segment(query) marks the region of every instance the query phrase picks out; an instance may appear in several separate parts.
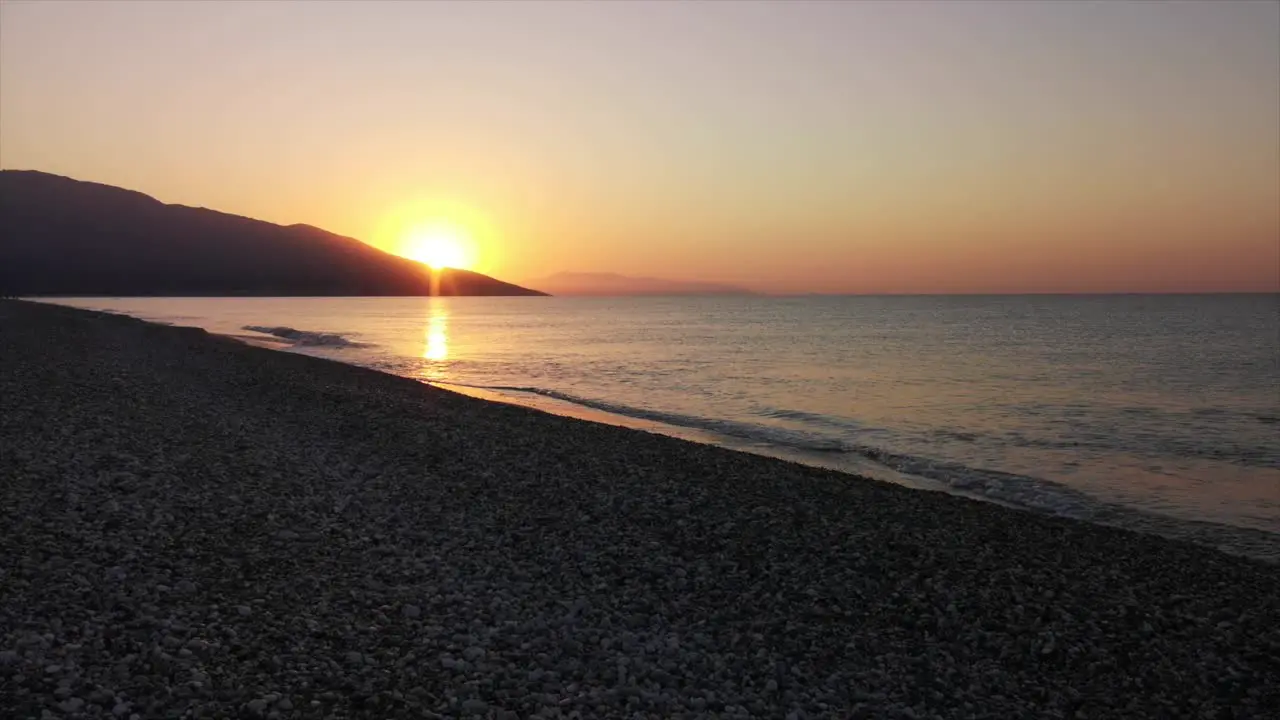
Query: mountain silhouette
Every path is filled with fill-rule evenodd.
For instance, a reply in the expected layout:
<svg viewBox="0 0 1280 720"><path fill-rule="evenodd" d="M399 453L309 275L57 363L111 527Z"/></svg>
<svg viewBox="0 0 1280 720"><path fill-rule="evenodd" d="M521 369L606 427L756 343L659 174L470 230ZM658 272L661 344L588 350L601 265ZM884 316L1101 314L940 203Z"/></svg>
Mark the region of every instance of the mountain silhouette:
<svg viewBox="0 0 1280 720"><path fill-rule="evenodd" d="M628 276L611 273L592 273L562 272L528 283L554 295L601 296L658 295L751 295L755 293L744 288L717 283Z"/></svg>
<svg viewBox="0 0 1280 720"><path fill-rule="evenodd" d="M542 295L546 294L465 270L445 269L434 274L424 265L377 249L360 241L304 224L285 226L202 208L165 204L139 192L35 171L0 170L0 294L11 296L64 295L95 296L381 296L454 295Z"/></svg>

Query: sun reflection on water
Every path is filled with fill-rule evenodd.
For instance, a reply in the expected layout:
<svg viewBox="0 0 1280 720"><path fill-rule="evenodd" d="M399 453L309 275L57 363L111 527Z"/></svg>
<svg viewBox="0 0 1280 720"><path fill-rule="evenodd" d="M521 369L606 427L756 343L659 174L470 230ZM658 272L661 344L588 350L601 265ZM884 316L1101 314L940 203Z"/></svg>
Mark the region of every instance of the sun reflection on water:
<svg viewBox="0 0 1280 720"><path fill-rule="evenodd" d="M429 381L441 381L446 379L446 362L449 357L448 330L448 314L443 303L432 298L429 303L422 358L425 362L422 373L424 378Z"/></svg>
<svg viewBox="0 0 1280 720"><path fill-rule="evenodd" d="M431 317L428 322L425 348L423 357L428 360L441 361L448 359L447 315L439 314Z"/></svg>

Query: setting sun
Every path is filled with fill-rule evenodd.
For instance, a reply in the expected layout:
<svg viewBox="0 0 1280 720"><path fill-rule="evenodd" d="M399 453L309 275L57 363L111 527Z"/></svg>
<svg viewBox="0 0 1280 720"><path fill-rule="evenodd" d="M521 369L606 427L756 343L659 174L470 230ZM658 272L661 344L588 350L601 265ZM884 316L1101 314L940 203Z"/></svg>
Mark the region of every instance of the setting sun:
<svg viewBox="0 0 1280 720"><path fill-rule="evenodd" d="M496 233L488 215L472 205L450 197L424 192L417 196L402 200L383 209L377 226L371 234L372 244L388 252L423 263L435 270L449 268L489 274L494 255Z"/></svg>
<svg viewBox="0 0 1280 720"><path fill-rule="evenodd" d="M472 263L468 239L458 228L443 224L433 224L410 232L406 238L399 254L427 265L436 270L444 268L467 269Z"/></svg>

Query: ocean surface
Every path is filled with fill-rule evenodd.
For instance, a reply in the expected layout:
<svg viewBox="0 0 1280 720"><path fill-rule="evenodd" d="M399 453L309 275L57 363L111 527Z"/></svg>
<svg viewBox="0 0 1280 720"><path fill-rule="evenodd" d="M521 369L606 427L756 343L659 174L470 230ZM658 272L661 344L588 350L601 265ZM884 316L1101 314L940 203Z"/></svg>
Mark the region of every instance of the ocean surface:
<svg viewBox="0 0 1280 720"><path fill-rule="evenodd" d="M1249 554L1273 557L1280 544L1280 295L1161 296L506 298L334 298L66 299L58 302L237 336L289 351L327 357L494 399L654 431L923 488L950 492L1042 512L1180 536Z"/></svg>

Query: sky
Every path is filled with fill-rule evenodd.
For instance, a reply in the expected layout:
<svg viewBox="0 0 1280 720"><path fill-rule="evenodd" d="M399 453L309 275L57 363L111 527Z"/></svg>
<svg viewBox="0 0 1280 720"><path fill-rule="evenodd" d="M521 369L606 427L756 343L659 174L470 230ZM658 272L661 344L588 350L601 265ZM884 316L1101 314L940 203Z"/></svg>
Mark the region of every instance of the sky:
<svg viewBox="0 0 1280 720"><path fill-rule="evenodd" d="M563 270L730 282L766 292L933 293L1011 292L1280 291L1280 3L1274 0L938 2L672 2L374 2L150 2L0 0L0 169L33 169L140 190L166 202L207 207L284 224L305 222L400 253L423 226L442 223L462 234L475 270L524 283Z"/></svg>

